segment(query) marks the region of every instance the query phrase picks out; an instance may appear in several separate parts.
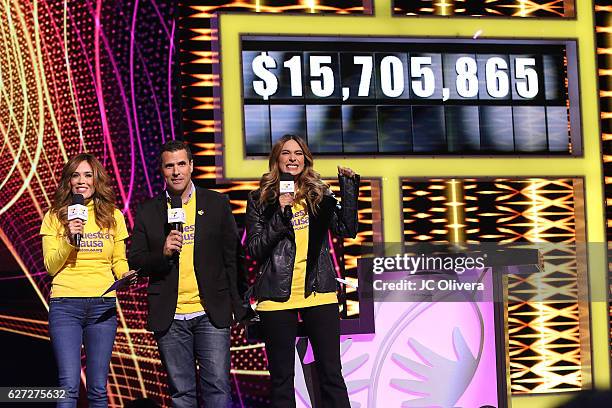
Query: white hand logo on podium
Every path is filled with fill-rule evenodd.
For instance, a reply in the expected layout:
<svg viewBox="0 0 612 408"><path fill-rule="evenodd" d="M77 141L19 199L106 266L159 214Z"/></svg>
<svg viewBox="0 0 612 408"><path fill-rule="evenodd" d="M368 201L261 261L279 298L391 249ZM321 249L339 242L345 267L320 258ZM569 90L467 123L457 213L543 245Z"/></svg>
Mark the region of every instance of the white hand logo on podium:
<svg viewBox="0 0 612 408"><path fill-rule="evenodd" d="M421 398L403 401L402 407L411 408L434 406L438 407L451 408L461 397L472 380L477 367L477 361L468 347L459 329L456 326L453 330L453 344L457 361L451 360L436 353L413 338L408 338L408 343L423 363L415 361L397 353L392 353L392 360L404 370L415 376L423 380L391 379L391 386L408 394L421 396Z"/></svg>

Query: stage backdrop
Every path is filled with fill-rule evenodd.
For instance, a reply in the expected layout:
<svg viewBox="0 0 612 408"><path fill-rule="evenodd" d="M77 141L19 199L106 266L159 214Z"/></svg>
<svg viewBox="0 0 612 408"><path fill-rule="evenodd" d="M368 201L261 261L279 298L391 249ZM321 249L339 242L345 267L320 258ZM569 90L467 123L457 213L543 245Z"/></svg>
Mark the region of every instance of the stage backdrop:
<svg viewBox="0 0 612 408"><path fill-rule="evenodd" d="M535 151L536 158L487 152L488 157L452 158L440 151L416 158L413 151L400 151L401 157L374 149L353 157L349 151L323 152L317 156L317 167L332 186L336 163L349 165L363 175L358 238L334 245L337 264L349 280L356 280L356 261L365 246L382 242L447 241L556 242L605 241L602 207L610 205L609 177L602 178L601 167L609 174L610 97L609 7L606 2L539 1L430 1L426 0L330 1L198 1L172 2L151 0L65 1L30 0L6 2L0 5L0 121L0 256L2 285L7 294L1 306L0 328L23 354L36 354L18 347L22 336L49 353L47 323L49 280L44 272L38 228L53 195L61 167L69 157L84 150L99 156L113 177L119 204L131 228L136 204L163 189L156 163L159 145L169 139L183 138L190 142L196 156L196 183L229 194L237 220L242 225L246 195L265 168L265 161L231 149L246 146L246 108L242 98L240 35L303 35L399 37L454 37L484 39L511 37L543 40L576 39L581 113L571 121L571 108L577 108L563 82L563 103L568 113L567 141L560 155L550 151ZM590 258L591 270L580 269L576 253L547 255L545 283L573 294L567 302L525 302L512 298L512 289L534 288L542 283L511 281L508 328L511 384L515 405L545 406L550 399L531 396L589 388L593 382L607 386L609 378L608 310L601 307L607 299L606 260ZM121 406L134 398L147 397L168 405L166 380L151 334L144 329L145 293L142 289L120 294L120 326L112 360L109 390L112 406ZM268 381L262 344L247 342L241 329L233 329L232 382L236 406L268 406ZM353 357L364 358L348 337L342 342L355 371L345 372L352 400L367 406L375 401L377 389L363 385L375 356L369 357L369 363L355 366ZM350 289L342 312L348 318L360 316L356 293ZM339 98L333 123L342 133L343 105ZM598 113L595 52L598 56L601 117ZM597 302L588 308L578 298L588 290ZM289 124L310 130L306 116ZM36 366L29 375L33 378L47 367ZM566 75L572 61L565 61L561 75ZM20 385L7 376L5 385ZM517 396L530 393L529 402ZM546 123L547 142L552 127ZM52 372L40 377L55 378Z"/></svg>

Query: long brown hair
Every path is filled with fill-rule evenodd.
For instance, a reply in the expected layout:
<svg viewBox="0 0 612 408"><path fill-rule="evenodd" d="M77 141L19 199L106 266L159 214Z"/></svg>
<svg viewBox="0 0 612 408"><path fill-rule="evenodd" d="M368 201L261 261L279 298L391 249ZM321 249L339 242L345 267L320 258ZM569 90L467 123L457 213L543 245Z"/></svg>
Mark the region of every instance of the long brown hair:
<svg viewBox="0 0 612 408"><path fill-rule="evenodd" d="M116 222L114 217L115 203L115 195L112 187L110 183L110 178L107 172L97 158L90 154L82 153L73 157L64 165L51 208L51 212L56 215L67 232L67 208L72 202L72 192L70 184L71 177L81 163L85 161L91 166L93 173L93 183L95 191L91 199L93 200L96 223L101 229L114 230L116 226Z"/></svg>
<svg viewBox="0 0 612 408"><path fill-rule="evenodd" d="M296 183L297 187L295 202L305 200L311 212L317 214L318 206L329 188L321 179L320 175L313 168L313 156L306 143L302 138L296 135L286 134L279 139L274 145L269 156L269 172L264 174L260 180L260 205L266 205L274 203L279 198L279 190L280 170L278 164L278 159L285 143L290 140L297 142L303 152L304 158L304 169L297 177Z"/></svg>

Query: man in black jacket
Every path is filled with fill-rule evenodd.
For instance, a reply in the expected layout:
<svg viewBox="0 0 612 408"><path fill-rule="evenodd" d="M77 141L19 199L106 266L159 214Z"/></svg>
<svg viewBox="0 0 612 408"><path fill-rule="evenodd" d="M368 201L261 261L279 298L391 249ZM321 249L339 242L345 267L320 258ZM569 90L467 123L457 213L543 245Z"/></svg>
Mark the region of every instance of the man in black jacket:
<svg viewBox="0 0 612 408"><path fill-rule="evenodd" d="M191 151L184 142L170 141L163 145L161 153L161 170L166 183L166 191L144 203L136 215L129 260L132 267L149 276L148 295L148 329L154 332L163 365L167 371L173 407L197 407L195 363L199 364L199 379L206 407L228 407L231 403L231 391L229 379L230 361L230 326L233 320L240 318L241 305L239 291L247 284L237 275L237 253L239 238L228 198L216 192L195 187L191 179L193 164ZM185 220L172 225L166 222L171 199L182 204Z"/></svg>

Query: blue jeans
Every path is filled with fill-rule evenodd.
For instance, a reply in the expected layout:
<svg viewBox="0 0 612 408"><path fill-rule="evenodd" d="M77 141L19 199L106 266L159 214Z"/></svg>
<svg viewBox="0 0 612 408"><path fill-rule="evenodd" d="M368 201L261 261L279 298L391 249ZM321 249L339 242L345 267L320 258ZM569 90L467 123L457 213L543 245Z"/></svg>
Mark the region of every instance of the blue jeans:
<svg viewBox="0 0 612 408"><path fill-rule="evenodd" d="M211 324L207 315L202 315L189 320L173 320L168 330L154 333L156 338L162 362L168 374L169 387L172 400L172 406L176 408L188 408L197 407L196 378L196 360L199 367L199 380L205 408L223 408L231 406L230 366L230 328L217 329Z"/></svg>
<svg viewBox="0 0 612 408"><path fill-rule="evenodd" d="M81 364L81 346L84 345L86 361L87 396L90 408L107 407L108 401L106 388L110 362L117 327L116 306L116 298L73 298L51 298L49 310L49 331L52 345L57 362L59 378L59 386L67 390L67 399L59 401L57 407L76 407L79 393Z"/></svg>

